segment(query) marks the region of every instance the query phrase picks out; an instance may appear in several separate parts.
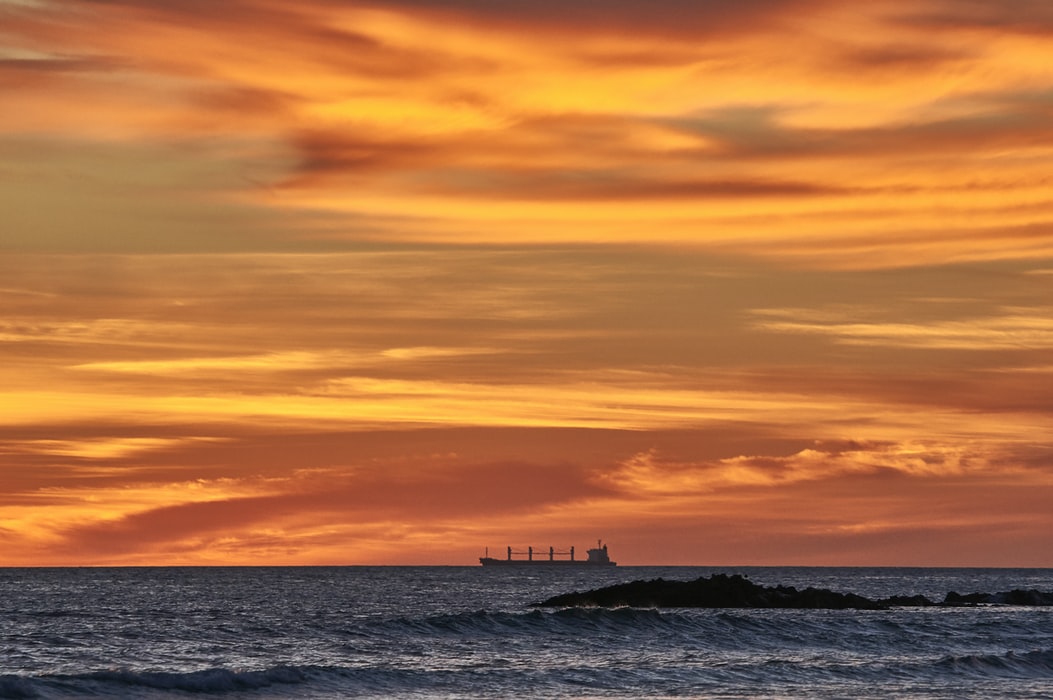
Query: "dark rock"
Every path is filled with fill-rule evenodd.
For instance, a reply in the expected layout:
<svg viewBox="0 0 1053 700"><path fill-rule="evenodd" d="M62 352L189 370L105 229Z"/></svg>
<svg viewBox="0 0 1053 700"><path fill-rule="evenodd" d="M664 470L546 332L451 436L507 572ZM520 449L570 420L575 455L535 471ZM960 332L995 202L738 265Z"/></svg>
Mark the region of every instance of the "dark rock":
<svg viewBox="0 0 1053 700"><path fill-rule="evenodd" d="M1032 606L1053 606L1053 592L1046 593L1033 589L1027 590L1015 589L1007 592L998 594L1002 599L998 601L1009 605Z"/></svg>
<svg viewBox="0 0 1053 700"><path fill-rule="evenodd" d="M1053 606L1053 593L1046 593L1032 589L1028 590L1014 589L1009 591L994 593L982 593L978 592L964 595L952 591L947 594L943 604L949 606L961 606L985 604L1015 605L1022 606Z"/></svg>
<svg viewBox="0 0 1053 700"><path fill-rule="evenodd" d="M543 607L624 607L746 608L848 609L867 610L881 610L893 607L925 607L934 606L957 607L995 604L1029 606L1053 606L1053 593L1016 589L1006 592L961 594L951 591L939 604L922 595L893 596L878 601L858 595L808 587L803 591L791 586L764 587L753 583L741 575L714 574L708 578L703 577L690 581L669 581L659 578L648 581L639 580L588 591L557 595L535 605Z"/></svg>
<svg viewBox="0 0 1053 700"><path fill-rule="evenodd" d="M708 578L703 577L692 581L667 581L661 578L648 581L639 581L611 586L590 591L558 595L536 604L545 607L621 607L768 608L851 609L883 610L886 606L859 595L839 593L824 589L808 588L802 591L790 586L764 587L753 583L739 575L715 574Z"/></svg>
<svg viewBox="0 0 1053 700"><path fill-rule="evenodd" d="M877 601L881 604L890 607L925 607L938 605L928 598L922 595L906 596L897 595Z"/></svg>
<svg viewBox="0 0 1053 700"><path fill-rule="evenodd" d="M989 599L991 594L985 593L960 594L956 592L952 591L947 593L942 605L951 606L960 606L975 605L983 603L990 603Z"/></svg>

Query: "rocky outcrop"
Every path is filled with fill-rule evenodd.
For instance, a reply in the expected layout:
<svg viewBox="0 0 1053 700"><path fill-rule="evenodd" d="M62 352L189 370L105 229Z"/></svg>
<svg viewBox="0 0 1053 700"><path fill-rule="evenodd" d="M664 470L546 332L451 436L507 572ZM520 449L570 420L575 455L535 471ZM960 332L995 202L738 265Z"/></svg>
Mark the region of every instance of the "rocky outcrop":
<svg viewBox="0 0 1053 700"><path fill-rule="evenodd" d="M810 588L799 590L791 586L762 587L739 575L716 574L708 578L701 578L691 581L671 581L659 578L648 581L636 581L589 591L555 596L537 604L544 607L621 607L767 608L862 609L882 609L882 604L858 595L839 593L824 589Z"/></svg>
<svg viewBox="0 0 1053 700"><path fill-rule="evenodd" d="M947 606L957 606L987 604L992 604L1026 606L1053 606L1053 592L1047 593L1032 589L1028 590L1015 589L1007 592L991 593L975 593L963 595L952 591L947 594L943 604Z"/></svg>
<svg viewBox="0 0 1053 700"><path fill-rule="evenodd" d="M640 580L588 591L557 595L534 605L545 607L600 607L771 608L884 610L893 607L925 607L932 606L955 607L992 604L1034 606L1053 606L1053 593L1016 589L1009 592L961 594L950 591L942 602L936 603L922 595L896 596L875 600L851 593L842 593L811 587L801 590L791 586L760 586L739 575L716 574L691 581L671 581L660 578L647 581Z"/></svg>

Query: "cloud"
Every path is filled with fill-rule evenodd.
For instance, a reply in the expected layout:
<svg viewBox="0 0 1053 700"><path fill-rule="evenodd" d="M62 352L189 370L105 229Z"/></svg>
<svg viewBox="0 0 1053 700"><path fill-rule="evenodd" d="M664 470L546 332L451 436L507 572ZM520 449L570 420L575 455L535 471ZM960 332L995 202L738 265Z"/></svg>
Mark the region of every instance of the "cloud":
<svg viewBox="0 0 1053 700"><path fill-rule="evenodd" d="M110 563L221 560L344 561L348 542L365 561L407 560L453 535L460 541L534 533L578 539L573 529L614 530L642 554L650 551L642 533L707 533L697 551L779 558L784 544L813 562L832 552L849 561L860 544L894 554L897 536L911 541L916 562L939 543L960 548L988 525L1014 535L1025 516L1047 520L1050 306L1045 294L1053 247L1048 11L1042 3L880 0L862 5L813 0L607 2L378 0L369 2L44 0L3 5L0 88L0 210L4 211L0 387L1 523L22 528L8 558L29 561L69 539L57 562L97 549ZM524 494L514 515L472 501L475 481L482 497L501 503L503 489ZM982 539L986 558L999 562L1009 534ZM428 519L417 520L398 494L410 494Z"/></svg>
<svg viewBox="0 0 1053 700"><path fill-rule="evenodd" d="M518 32L534 27L561 33L577 33L585 30L623 35L651 34L666 37L704 37L756 30L757 26L821 7L823 3L812 0L745 0L731 5L715 0L688 3L684 0L660 0L645 5L633 1L595 2L590 0L569 5L552 0L527 1L517 0L496 4L475 0L456 0L452 2L435 2L431 0L388 0L377 5L388 8L412 11L446 18L457 17L489 26L496 26Z"/></svg>
<svg viewBox="0 0 1053 700"><path fill-rule="evenodd" d="M689 200L698 201L720 199L795 198L837 195L847 191L845 187L817 183L755 179L727 180L666 180L659 177L606 170L583 171L553 169L530 172L513 173L477 171L446 171L425 186L439 193L450 193L452 184L458 194L476 197L553 202L558 201L635 201Z"/></svg>
<svg viewBox="0 0 1053 700"><path fill-rule="evenodd" d="M76 365L73 369L91 371L157 374L203 374L219 372L224 373L234 371L257 372L265 371L270 372L293 371L359 364L363 359L350 354L337 352L317 353L301 351L242 356L184 358L164 360L145 360L114 362L99 362Z"/></svg>
<svg viewBox="0 0 1053 700"><path fill-rule="evenodd" d="M1007 31L1043 35L1053 32L1053 11L1044 0L1012 0L1008 2L990 3L979 0L939 0L899 11L897 20L908 26L915 27L929 31L983 30L1000 34Z"/></svg>
<svg viewBox="0 0 1053 700"><path fill-rule="evenodd" d="M741 487L760 488L778 488L800 482L841 480L845 475L895 473L913 477L945 477L977 472L996 472L1003 476L1023 470L1022 466L1009 466L1002 455L994 456L990 443L962 446L914 443L864 441L818 441L814 447L801 450L789 456L739 456L701 463L682 462L665 457L656 450L638 453L622 463L617 469L597 475L598 481L632 498L651 496L674 500L696 500L718 492Z"/></svg>
<svg viewBox="0 0 1053 700"><path fill-rule="evenodd" d="M705 114L667 118L663 122L697 135L714 146L698 156L709 159L799 159L860 157L881 154L887 156L926 153L934 155L965 152L974 157L986 151L1016 146L1024 147L1048 136L1053 129L1038 106L1013 89L1002 93L984 92L950 98L935 99L907 122L857 128L823 128L786 125L791 116L799 123L806 121L794 115L795 107L774 108L769 106L724 108ZM936 117L945 108L959 108L963 113L948 117Z"/></svg>
<svg viewBox="0 0 1053 700"><path fill-rule="evenodd" d="M948 70L956 64L978 60L979 52L936 46L928 43L902 44L881 44L873 46L855 46L845 49L842 57L844 69L852 68L877 73L899 73L905 71L930 71L939 69Z"/></svg>
<svg viewBox="0 0 1053 700"><path fill-rule="evenodd" d="M435 563L473 560L481 541L492 544L579 541L582 527L617 539L619 556L641 563L677 554L658 541L669 526L678 529L679 551L722 551L717 541L735 540L759 557L765 537L783 541L797 553L839 551L835 544L886 533L942 532L937 539L948 544L981 521L1002 528L1035 505L1010 495L1023 489L1036 496L1049 489L1048 452L1027 455L1027 446L988 440L958 441L830 440L796 448L735 456L733 443L760 445L745 429L728 443L728 429L674 434L599 431L463 430L325 434L244 433L239 441L173 441L166 449L113 456L113 470L127 463L124 479L95 475L7 497L0 509L4 521L21 525L8 557L32 556L34 561L66 561L73 552L96 563L127 564L157 560L206 563L266 560L290 563L383 563L432 551ZM188 480L164 464L183 465L183 474L204 474L217 467L230 475ZM722 441L726 457L704 454ZM971 501L978 487L989 497L983 504ZM531 456L523 461L506 458L513 453ZM289 460L308 466L290 471ZM667 448L646 448L657 440Z"/></svg>
<svg viewBox="0 0 1053 700"><path fill-rule="evenodd" d="M758 321L758 327L774 332L818 334L834 337L836 342L845 344L880 345L905 348L971 350L1032 350L1053 348L1053 322L1050 315L1051 309L1041 308L1007 309L999 316L938 321L921 324L886 322L854 322L835 312L840 318L833 320L826 314L820 314L820 318L811 320L812 311L804 309L775 309L759 310L754 312L764 320Z"/></svg>
<svg viewBox="0 0 1053 700"><path fill-rule="evenodd" d="M645 6L637 2L618 1L601 3L589 1L568 5L550 0L513 0L497 4L467 0L436 2L429 0L379 0L366 5L370 11L426 17L431 20L471 22L519 33L530 27L551 31L575 33L585 30L622 34L653 34L664 37L689 36L695 37L754 30L759 25L823 6L817 0L743 0L731 6L717 0L686 2L682 0L658 0ZM316 0L291 9L251 0L224 3L220 6L199 2L172 4L155 0L94 0L81 4L115 8L169 21L200 22L231 29L252 25L270 26L302 22L304 17L339 13L346 5L325 0Z"/></svg>
<svg viewBox="0 0 1053 700"><path fill-rule="evenodd" d="M102 562L137 561L136 557L166 556L200 562L261 552L284 561L348 561L348 556L381 557L399 548L451 547L460 552L460 544L428 542L423 528L436 533L465 533L492 519L518 524L520 534L552 528L546 521L574 511L591 524L631 540L618 526L652 529L694 513L695 523L715 519L704 529L711 533L733 527L741 534L779 527L778 537L813 537L818 544L828 537L868 537L883 532L915 533L936 526L950 533L971 527L980 518L1005 519L1004 503L965 518L970 506L953 500L929 509L948 511L928 517L903 518L917 499L926 500L939 485L965 496L968 484L989 484L989 493L1004 493L1011 483L1041 491L1051 484L1048 470L1018 463L1012 446L978 442L969 444L844 440L818 443L788 455L737 456L702 462L684 461L651 448L605 467L567 462L468 461L457 455L421 455L376 461L365 459L352 466L302 469L285 475L88 491L100 508L98 515L52 526L61 543L48 546L59 556L68 551L89 551ZM370 553L374 534L389 529L388 545ZM767 501L775 510L746 511ZM582 435L581 440L595 444L595 435Z"/></svg>
<svg viewBox="0 0 1053 700"><path fill-rule="evenodd" d="M208 437L186 437L172 438L150 437L136 437L114 438L91 438L76 440L39 439L5 444L0 443L0 453L10 451L74 457L86 460L110 460L150 452L184 447L189 443L222 441L226 438Z"/></svg>
<svg viewBox="0 0 1053 700"><path fill-rule="evenodd" d="M371 242L688 244L809 260L813 264L897 265L896 259L947 260L948 235L974 240L964 256L1033 256L1050 219L1043 162L1033 145L1049 141L1048 80L1033 70L1035 47L1026 33L1006 32L996 47L964 46L955 35L933 35L906 18L914 6L890 1L860 12L817 0L681 3L670 0L665 9L633 3L606 4L381 2L353 7L321 0L287 7L244 0L217 7L150 2L68 3L61 15L30 5L11 11L15 53L4 63L11 71L47 74L48 81L0 95L0 128L18 143L34 133L32 154L16 153L6 179L17 246L33 249L277 249L309 245L332 249ZM930 3L931 13L970 16L990 12L972 3ZM113 175L168 172L160 182ZM43 206L44 195L67 202L60 212ZM73 115L61 106L71 101L92 106ZM146 234L129 222L154 220ZM1015 15L997 9L992 24ZM1015 231L1007 247L996 233ZM868 255L874 245L894 254Z"/></svg>
<svg viewBox="0 0 1053 700"><path fill-rule="evenodd" d="M293 372L311 370L343 371L350 368L378 366L395 361L429 361L494 354L500 352L497 348L406 347L385 349L375 353L329 350L324 352L292 351L250 355L97 362L74 365L70 369L97 372L109 372L158 375L210 375L234 372Z"/></svg>
<svg viewBox="0 0 1053 700"><path fill-rule="evenodd" d="M177 491L164 484L154 488L158 498L187 499L183 502L161 503L114 517L62 527L58 533L64 541L60 551L93 551L104 558L155 552L206 551L227 539L249 540L268 535L292 552L316 546L311 532L331 532L398 521L413 529L428 521L469 520L497 512L507 515L543 510L547 505L572 500L597 491L597 487L586 481L582 470L569 464L483 463L434 468L423 461L415 464L390 463L381 468L357 467L300 470L285 478L220 481L194 489ZM243 494L222 497L231 491Z"/></svg>
<svg viewBox="0 0 1053 700"><path fill-rule="evenodd" d="M104 73L119 70L127 67L126 62L106 56L74 56L46 55L42 56L15 58L0 58L0 85L11 87L39 87L42 81L54 81L61 78L64 74L91 73Z"/></svg>
<svg viewBox="0 0 1053 700"><path fill-rule="evenodd" d="M168 324L143 322L131 319L104 318L76 321L41 321L7 322L0 325L0 342L42 342L84 344L107 342L133 345L144 342L145 337L154 335L161 331L179 331ZM42 293L34 296L55 296Z"/></svg>

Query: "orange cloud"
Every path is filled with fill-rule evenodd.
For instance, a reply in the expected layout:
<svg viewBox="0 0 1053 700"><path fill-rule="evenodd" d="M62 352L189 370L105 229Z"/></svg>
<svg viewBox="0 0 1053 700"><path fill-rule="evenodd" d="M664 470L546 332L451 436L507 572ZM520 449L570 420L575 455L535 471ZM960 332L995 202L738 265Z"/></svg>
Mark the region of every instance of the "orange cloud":
<svg viewBox="0 0 1053 700"><path fill-rule="evenodd" d="M773 320L759 322L760 327L777 332L828 334L843 344L885 345L909 348L995 350L1006 349L1035 350L1053 347L1053 322L1048 308L1031 309L1005 309L1002 316L931 322L923 324L850 322L851 310L840 310L821 315L820 319L810 320L811 311L802 309L766 310L757 312ZM794 320L774 320L782 317Z"/></svg>
<svg viewBox="0 0 1053 700"><path fill-rule="evenodd" d="M0 532L6 563L472 562L475 545L620 538L625 561L694 563L747 556L754 563L1008 563L1049 563L1035 524L1048 523L1052 248L1050 14L1043 2L755 0L580 3L382 0L356 4L243 0L207 5L137 0L6 2L0 15Z"/></svg>
<svg viewBox="0 0 1053 700"><path fill-rule="evenodd" d="M9 9L13 55L3 64L12 81L32 89L7 92L2 130L12 134L60 132L73 152L79 142L243 140L241 148L201 153L203 169L234 159L244 179L226 182L222 209L241 219L259 210L280 210L301 241L401 240L454 242L659 241L796 255L840 265L894 265L902 261L1048 256L1047 112L1042 13L990 10L962 1L921 6L888 0L859 9L812 1L671 4L667 12L633 3L570 10L546 5L390 2L352 8L317 2L291 8L259 0L194 12L157 3L70 4L61 23L40 4ZM72 100L93 105L73 115L59 104ZM960 233L943 233L951 220ZM243 41L227 40L235 27Z"/></svg>

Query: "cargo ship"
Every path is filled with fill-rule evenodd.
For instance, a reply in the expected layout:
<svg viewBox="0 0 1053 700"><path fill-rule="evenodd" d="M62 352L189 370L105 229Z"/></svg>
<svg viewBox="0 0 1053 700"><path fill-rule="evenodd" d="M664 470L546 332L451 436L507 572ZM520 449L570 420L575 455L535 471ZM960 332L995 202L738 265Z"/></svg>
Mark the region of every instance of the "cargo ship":
<svg viewBox="0 0 1053 700"><path fill-rule="evenodd" d="M552 546L546 550L540 548L536 550L532 547L528 547L526 551L515 551L511 546L507 547L506 558L491 558L487 549L486 556L480 558L480 564L486 566L616 566L616 562L610 560L607 547L602 541L598 541L595 548L587 549L587 559L576 559L574 546L566 550L557 550Z"/></svg>

